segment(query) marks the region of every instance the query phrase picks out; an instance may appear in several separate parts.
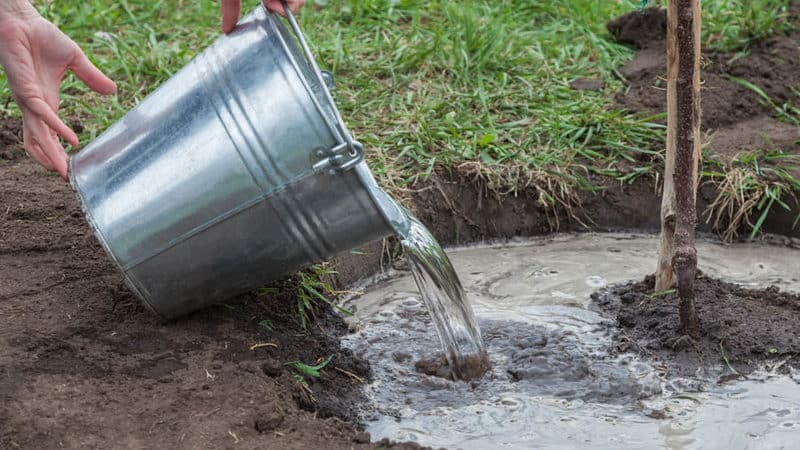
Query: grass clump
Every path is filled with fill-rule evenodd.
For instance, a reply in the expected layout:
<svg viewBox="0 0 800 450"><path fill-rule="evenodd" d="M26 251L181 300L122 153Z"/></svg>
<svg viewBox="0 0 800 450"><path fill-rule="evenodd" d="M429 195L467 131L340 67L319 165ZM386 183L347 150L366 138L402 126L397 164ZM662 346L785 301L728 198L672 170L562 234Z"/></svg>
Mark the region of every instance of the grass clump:
<svg viewBox="0 0 800 450"><path fill-rule="evenodd" d="M788 32L792 26L789 20L788 7L791 0L703 0L704 13L703 18L704 40L708 46L725 51L732 51L746 49L752 43L776 34Z"/></svg>
<svg viewBox="0 0 800 450"><path fill-rule="evenodd" d="M756 238L767 216L774 208L779 207L789 211L793 210L789 203L798 204L797 194L800 190L800 180L792 169L800 162L800 156L787 154L781 151L751 152L740 156L727 165L703 172L704 182L714 185L717 189L718 195L705 211L706 219L727 243L738 239L740 230L745 228L750 230L749 239Z"/></svg>
<svg viewBox="0 0 800 450"><path fill-rule="evenodd" d="M326 263L313 266L312 267L298 274L299 280L297 291L297 314L302 327L306 328L313 318L315 320L315 303L321 302L328 305L333 308L346 315L351 316L352 312L338 305L333 300L340 294L333 287L329 281L336 272L329 267Z"/></svg>
<svg viewBox="0 0 800 450"><path fill-rule="evenodd" d="M769 149L761 149L738 156L725 166L711 160L704 162L711 167L701 174L702 180L717 187L718 195L706 210L707 219L718 232L724 241L731 242L738 238L740 229L746 228L750 230L749 239L753 239L760 233L762 225L773 208L779 207L789 211L793 211L790 201L796 208L800 191L800 182L796 168L800 162L800 155L788 154L781 150ZM755 92L762 104L770 108L778 120L800 127L800 109L790 101L780 104L776 103L762 88L751 82L740 78L727 77L731 80ZM795 97L800 102L800 91L794 89ZM800 220L799 215L792 227ZM800 145L800 138L796 143Z"/></svg>

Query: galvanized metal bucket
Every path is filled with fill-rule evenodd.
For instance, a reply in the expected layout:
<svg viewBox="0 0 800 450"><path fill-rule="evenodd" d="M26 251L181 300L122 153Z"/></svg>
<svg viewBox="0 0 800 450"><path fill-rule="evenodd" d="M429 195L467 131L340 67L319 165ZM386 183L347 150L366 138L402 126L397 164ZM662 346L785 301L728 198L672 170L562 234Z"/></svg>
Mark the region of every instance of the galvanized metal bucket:
<svg viewBox="0 0 800 450"><path fill-rule="evenodd" d="M131 289L156 313L165 318L177 317L252 289L306 266L394 233L394 225L404 221L403 211L378 187L363 160L363 147L354 141L343 122L296 22L287 8L287 17L295 36L283 25L283 20L260 7L240 23L233 33L222 37L73 158L70 163L70 180L102 245L118 265Z"/></svg>

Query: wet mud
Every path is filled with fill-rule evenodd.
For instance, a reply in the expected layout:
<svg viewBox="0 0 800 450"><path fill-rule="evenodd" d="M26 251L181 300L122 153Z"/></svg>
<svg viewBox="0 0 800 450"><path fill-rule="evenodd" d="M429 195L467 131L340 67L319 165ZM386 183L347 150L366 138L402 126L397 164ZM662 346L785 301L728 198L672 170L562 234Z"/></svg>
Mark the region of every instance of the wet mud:
<svg viewBox="0 0 800 450"><path fill-rule="evenodd" d="M423 359L416 361L415 366L416 370L424 374L436 376L452 380L468 381L480 379L491 367L490 357L486 352L480 355L471 355L461 358L457 376L443 354L433 358Z"/></svg>
<svg viewBox="0 0 800 450"><path fill-rule="evenodd" d="M700 372L721 376L728 380L749 374L766 366L778 366L779 373L787 373L800 362L794 359L800 357L800 295L782 291L776 286L759 290L743 288L720 280L701 275L695 282L696 307L701 327L701 335L695 340L680 333L677 293L672 292L662 295L654 295L654 279L651 275L641 281L629 283L593 295L594 302L603 310L615 317L619 332L616 338L618 352L631 351L648 358L654 358L676 374L691 375Z"/></svg>
<svg viewBox="0 0 800 450"><path fill-rule="evenodd" d="M713 447L712 434L732 443L756 440L780 446L793 440L793 430L800 430L800 361L785 360L791 353L761 360L743 383L733 383L724 362L710 361L705 371L694 361L692 371L678 372L668 361L643 352L621 351L617 317L598 307L591 293L634 279L641 279L655 263L657 240L653 235L562 235L485 247L451 249L450 256L473 303L493 368L482 378L464 383L443 378L439 344L410 275L402 267L373 283L358 289L365 292L344 302L356 315L348 321L354 332L345 338L345 345L371 362L375 379L365 387L371 406L362 412L365 423L372 435L452 448L477 449L499 446L523 449L534 445L559 448L593 448ZM784 291L800 291L800 281L787 271L800 252L781 242L724 246L706 237L699 240L701 267L714 276L725 276L751 288L772 284ZM673 316L664 321L677 320L677 303L672 303ZM789 319L781 322L790 327L798 324ZM731 288L731 292L750 292L743 288Z"/></svg>

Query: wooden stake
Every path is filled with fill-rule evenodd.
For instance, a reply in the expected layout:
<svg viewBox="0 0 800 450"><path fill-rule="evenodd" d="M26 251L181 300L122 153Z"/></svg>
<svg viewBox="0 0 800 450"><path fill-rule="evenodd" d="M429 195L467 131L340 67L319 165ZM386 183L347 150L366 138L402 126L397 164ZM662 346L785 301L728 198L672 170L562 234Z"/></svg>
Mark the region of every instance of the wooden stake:
<svg viewBox="0 0 800 450"><path fill-rule="evenodd" d="M668 1L667 22L667 120L668 121L664 181L661 209L661 229L659 253L655 284L655 292L663 292L673 287L673 274L672 263L676 214L674 186L674 177L676 150L677 112L677 105L676 84L678 75L679 55L678 57L677 31L678 5L676 0Z"/></svg>
<svg viewBox="0 0 800 450"><path fill-rule="evenodd" d="M681 328L689 336L698 336L700 328L694 304L694 280L696 275L697 259L695 244L697 175L701 148L700 123L701 119L700 98L701 13L699 0L670 0L668 7L668 28L667 51L668 75L668 121L667 152L662 203L662 230L655 290L662 291L670 288L676 276L680 301Z"/></svg>

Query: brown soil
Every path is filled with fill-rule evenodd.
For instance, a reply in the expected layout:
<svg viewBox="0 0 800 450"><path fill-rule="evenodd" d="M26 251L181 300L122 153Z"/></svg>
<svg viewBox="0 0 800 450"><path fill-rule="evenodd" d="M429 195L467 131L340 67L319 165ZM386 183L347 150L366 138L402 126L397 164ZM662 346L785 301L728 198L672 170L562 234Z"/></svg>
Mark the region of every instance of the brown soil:
<svg viewBox="0 0 800 450"><path fill-rule="evenodd" d="M789 35L779 35L757 43L745 54L704 51L702 102L702 127L708 133L709 153L723 162L731 161L738 153L768 150L780 150L794 154L800 153L800 134L798 127L778 120L773 107L766 103L752 90L734 81L730 76L746 80L760 87L778 107L788 102L794 105L800 104L800 96L791 90L800 88L800 45L800 28ZM652 115L666 112L665 78L666 74L665 27L665 11L652 8L646 14L632 13L610 22L609 29L623 42L639 49L633 59L618 70L629 88L616 96L617 107ZM800 17L800 3L794 2L790 11L796 17ZM657 19L660 14L664 20Z"/></svg>
<svg viewBox="0 0 800 450"><path fill-rule="evenodd" d="M368 365L337 343L346 328L340 317L325 309L317 310L318 324L305 332L296 321L293 280L286 280L278 296L250 295L171 323L161 323L134 298L84 222L78 203L68 186L33 163L19 147L19 123L15 120L0 119L0 448L44 449L49 448L298 448L373 448L369 436L354 425L356 407L362 399L358 383L371 377ZM285 363L298 360L310 364L332 355L332 361L319 379L308 379L308 390L301 386ZM252 344L274 343L251 351ZM258 325L267 319L270 330Z"/></svg>
<svg viewBox="0 0 800 450"><path fill-rule="evenodd" d="M653 296L654 276L648 276L645 280L611 288L593 296L594 303L603 311L616 318L619 328L617 349L622 352L631 351L661 361L672 374L695 375L700 367L710 374L726 373L723 379L729 379L732 374L746 374L766 365L774 366L784 361L780 369L798 365L794 358L800 355L800 296L781 292L775 287L764 290L750 290L700 275L696 281L695 288L697 311L701 324L702 334L697 340L690 339L679 332L678 298L676 293Z"/></svg>
<svg viewBox="0 0 800 450"><path fill-rule="evenodd" d="M638 49L642 49L655 46L664 46L663 42L666 38L667 20L665 10L657 7L650 7L642 11L635 11L610 21L607 25L608 32L620 43L631 46Z"/></svg>

